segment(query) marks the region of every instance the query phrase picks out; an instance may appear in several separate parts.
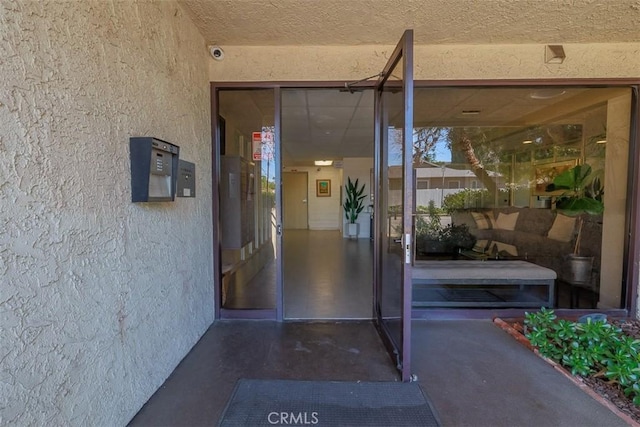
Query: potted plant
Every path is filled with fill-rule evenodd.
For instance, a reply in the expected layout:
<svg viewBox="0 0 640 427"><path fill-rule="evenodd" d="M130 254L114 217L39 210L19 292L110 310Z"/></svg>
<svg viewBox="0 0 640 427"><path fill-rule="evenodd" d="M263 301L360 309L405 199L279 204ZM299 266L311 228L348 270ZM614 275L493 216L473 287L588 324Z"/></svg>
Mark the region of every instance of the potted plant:
<svg viewBox="0 0 640 427"><path fill-rule="evenodd" d="M359 225L357 222L357 218L364 208L363 200L366 196L364 194L365 184L359 187L359 181L357 178L353 183L348 176L348 181L345 187L345 200L343 204L347 221L347 229L349 238L358 237L359 231Z"/></svg>
<svg viewBox="0 0 640 427"><path fill-rule="evenodd" d="M470 250L476 244L476 239L470 231L468 225L464 224L449 224L442 229L441 234L441 239L447 242L450 246L454 248L454 252L458 252L460 250Z"/></svg>
<svg viewBox="0 0 640 427"><path fill-rule="evenodd" d="M449 248L447 243L442 241L440 237L443 229L439 212L433 200L430 200L428 207L418 206L416 210L415 235L415 244L417 255L429 253L442 253L449 252L451 248Z"/></svg>
<svg viewBox="0 0 640 427"><path fill-rule="evenodd" d="M455 254L460 249L469 249L474 246L476 239L470 232L468 226L464 224L449 224L443 227L440 215L441 209L436 208L433 200L430 200L428 207L420 206L417 209L415 228L415 233L416 249L417 255L425 255L430 253L451 254Z"/></svg>
<svg viewBox="0 0 640 427"><path fill-rule="evenodd" d="M593 257L580 256L580 245L585 215L601 215L604 210L604 204L602 200L603 192L601 181L601 172L593 172L591 166L587 164L580 164L556 176L551 184L547 185L546 192L564 190L556 199L555 205L557 210L565 215L577 217L577 233L573 253L568 255L566 261L567 270L565 279L573 283L579 283L590 284Z"/></svg>

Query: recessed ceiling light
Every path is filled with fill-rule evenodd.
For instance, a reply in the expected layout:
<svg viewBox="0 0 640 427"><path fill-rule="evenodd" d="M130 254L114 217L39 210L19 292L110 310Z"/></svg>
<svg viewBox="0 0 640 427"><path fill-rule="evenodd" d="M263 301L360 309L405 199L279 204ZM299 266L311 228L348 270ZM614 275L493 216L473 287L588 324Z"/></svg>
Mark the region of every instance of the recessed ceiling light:
<svg viewBox="0 0 640 427"><path fill-rule="evenodd" d="M333 163L333 161L331 160L315 160L314 162L315 166L331 166Z"/></svg>
<svg viewBox="0 0 640 427"><path fill-rule="evenodd" d="M604 140L598 140L597 139L596 144L604 144L608 141Z"/></svg>
<svg viewBox="0 0 640 427"><path fill-rule="evenodd" d="M526 140L522 141L522 144L531 144L534 142L531 140Z"/></svg>

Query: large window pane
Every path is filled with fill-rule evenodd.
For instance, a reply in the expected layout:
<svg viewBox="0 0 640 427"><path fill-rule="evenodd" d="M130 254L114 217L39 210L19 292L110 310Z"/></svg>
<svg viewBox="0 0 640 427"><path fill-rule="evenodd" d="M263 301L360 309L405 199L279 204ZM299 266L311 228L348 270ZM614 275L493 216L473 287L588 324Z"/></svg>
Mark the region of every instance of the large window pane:
<svg viewBox="0 0 640 427"><path fill-rule="evenodd" d="M275 248L275 196L274 129L274 94L272 89L256 90L226 90L219 93L219 107L224 126L220 150L220 212L222 275L221 285L222 305L224 309L273 309L276 305L275 295L276 279Z"/></svg>
<svg viewBox="0 0 640 427"><path fill-rule="evenodd" d="M594 302L601 308L620 308L622 294L625 215L631 108L631 90L627 88L422 88L416 90L414 131L415 255L417 261L428 260L526 261L557 273L557 296L553 304L560 307L591 307ZM453 283L414 291L414 305L418 307L445 306L538 306L549 302L547 290L528 285L511 288L505 285L489 286L477 278L470 277L464 285ZM556 176L578 165L589 165L588 192L604 203L604 212L600 214L582 213L574 217L561 207L568 190L551 188ZM577 279L572 274L569 258L573 253L588 259L580 266L585 274ZM533 273L522 271L513 279L525 279Z"/></svg>

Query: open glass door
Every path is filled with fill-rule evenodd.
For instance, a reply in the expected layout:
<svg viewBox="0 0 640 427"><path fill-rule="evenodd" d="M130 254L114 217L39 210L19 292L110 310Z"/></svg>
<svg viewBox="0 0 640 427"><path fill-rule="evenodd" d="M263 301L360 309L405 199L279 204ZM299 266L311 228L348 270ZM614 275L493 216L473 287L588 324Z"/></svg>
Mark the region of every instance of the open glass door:
<svg viewBox="0 0 640 427"><path fill-rule="evenodd" d="M378 328L401 373L402 381L410 381L411 291L411 280L412 176L413 94L413 30L406 30L384 69L376 89L376 145L379 153L376 168L378 180L376 207L376 219L377 235L375 247L375 312Z"/></svg>

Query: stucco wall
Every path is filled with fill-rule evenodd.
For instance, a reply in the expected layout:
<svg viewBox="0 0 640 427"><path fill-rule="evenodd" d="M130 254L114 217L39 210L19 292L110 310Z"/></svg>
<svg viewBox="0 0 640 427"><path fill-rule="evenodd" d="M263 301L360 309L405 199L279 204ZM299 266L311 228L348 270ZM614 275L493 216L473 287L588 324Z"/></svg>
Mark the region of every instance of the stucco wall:
<svg viewBox="0 0 640 427"><path fill-rule="evenodd" d="M164 380L213 321L213 304L210 187L210 130L208 76L205 43L176 2L38 1L18 2L0 1L0 340L0 425L125 425ZM181 146L181 157L197 164L197 198L167 203L131 204L128 137L147 135L167 140Z"/></svg>
<svg viewBox="0 0 640 427"><path fill-rule="evenodd" d="M434 80L471 79L522 79L545 78L599 78L638 77L640 66L640 43L622 43L618 44L564 44L566 59L562 64L544 64L544 45L418 45L414 47L415 79ZM224 61L209 60L211 81L259 81L358 80L381 71L395 46L223 46L225 54Z"/></svg>

